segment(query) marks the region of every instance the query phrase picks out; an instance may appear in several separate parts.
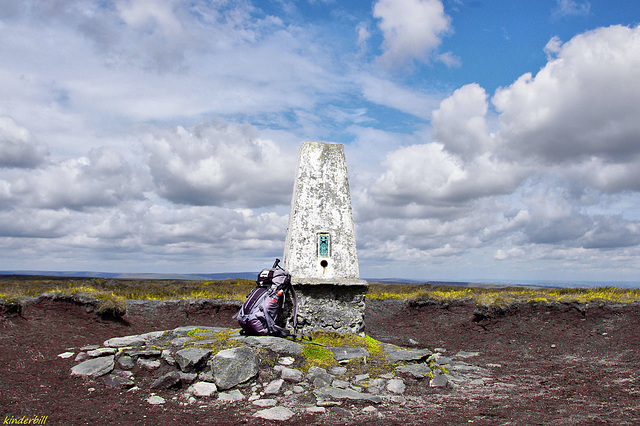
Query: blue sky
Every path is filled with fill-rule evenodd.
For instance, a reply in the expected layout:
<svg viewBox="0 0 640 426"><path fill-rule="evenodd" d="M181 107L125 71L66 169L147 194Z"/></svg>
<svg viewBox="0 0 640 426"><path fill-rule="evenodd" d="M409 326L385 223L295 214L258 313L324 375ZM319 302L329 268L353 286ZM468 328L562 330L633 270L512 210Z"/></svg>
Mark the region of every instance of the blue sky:
<svg viewBox="0 0 640 426"><path fill-rule="evenodd" d="M362 277L398 277L430 280L573 281L640 281L640 28L640 2L629 0L468 1L464 0L289 1L163 0L0 1L0 270L75 270L190 273L258 270L282 255L297 152L303 140L342 142L346 147Z"/></svg>

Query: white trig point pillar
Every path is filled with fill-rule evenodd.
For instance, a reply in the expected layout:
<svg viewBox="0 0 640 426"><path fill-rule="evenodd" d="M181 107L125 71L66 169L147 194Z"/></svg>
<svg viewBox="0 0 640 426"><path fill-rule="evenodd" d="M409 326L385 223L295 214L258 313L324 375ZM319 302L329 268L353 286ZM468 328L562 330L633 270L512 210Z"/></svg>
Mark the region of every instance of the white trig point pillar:
<svg viewBox="0 0 640 426"><path fill-rule="evenodd" d="M307 142L300 147L284 253L284 265L292 276L292 282L299 297L299 311L298 320L299 328L304 332L316 330L330 330L342 333L360 333L364 331L365 296L368 289L368 283L360 279L350 194L344 148L343 144Z"/></svg>

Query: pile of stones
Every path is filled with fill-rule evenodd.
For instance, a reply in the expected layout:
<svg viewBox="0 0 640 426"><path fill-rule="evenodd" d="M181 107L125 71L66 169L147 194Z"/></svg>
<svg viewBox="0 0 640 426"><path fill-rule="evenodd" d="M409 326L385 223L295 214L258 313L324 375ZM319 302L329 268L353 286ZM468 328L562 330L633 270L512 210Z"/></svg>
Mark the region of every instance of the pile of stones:
<svg viewBox="0 0 640 426"><path fill-rule="evenodd" d="M407 391L408 386L414 385L445 389L477 385L490 379L488 370L468 364L461 360L479 355L474 352L460 352L450 358L444 355L444 348L433 352L427 349L407 348L379 343L392 372L365 372L360 368L360 374L353 374L352 365L364 366L371 354L363 347L331 347L336 363L329 368L309 367L303 353L303 346L313 344L268 336L243 336L235 329L212 327L192 326L131 336L111 338L100 345L87 346L57 355L62 358L73 359L78 363L71 368L71 374L101 381L108 386L140 392L150 404L164 404L168 394L185 406L206 399L221 403L248 400L256 410L254 416L271 420L287 420L297 412L324 413L327 408L350 402L364 407L362 411L380 415L379 409L390 404L405 404L410 396ZM166 390L176 390L173 394Z"/></svg>

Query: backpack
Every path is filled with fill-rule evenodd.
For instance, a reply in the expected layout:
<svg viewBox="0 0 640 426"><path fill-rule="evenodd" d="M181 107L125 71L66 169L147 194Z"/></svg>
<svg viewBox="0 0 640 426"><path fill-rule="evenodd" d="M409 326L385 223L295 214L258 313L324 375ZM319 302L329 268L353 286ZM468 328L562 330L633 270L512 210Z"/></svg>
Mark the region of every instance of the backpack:
<svg viewBox="0 0 640 426"><path fill-rule="evenodd" d="M251 335L268 335L280 337L286 337L292 335L290 331L276 324L281 321L284 309L287 293L291 293L293 304L293 315L294 337L297 330L297 315L298 305L297 296L291 284L291 275L277 264L281 261L277 258L272 268L262 270L259 274L256 281L257 286L250 292L238 313L234 315L242 329L242 334Z"/></svg>

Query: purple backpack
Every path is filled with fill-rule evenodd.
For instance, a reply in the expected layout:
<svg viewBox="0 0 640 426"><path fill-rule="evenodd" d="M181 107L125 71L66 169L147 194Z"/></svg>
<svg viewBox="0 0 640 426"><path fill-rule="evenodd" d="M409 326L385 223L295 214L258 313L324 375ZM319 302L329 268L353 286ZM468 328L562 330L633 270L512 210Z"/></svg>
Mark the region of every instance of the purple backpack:
<svg viewBox="0 0 640 426"><path fill-rule="evenodd" d="M261 270L256 281L257 287L253 289L235 317L242 329L243 334L250 335L268 335L282 337L286 337L292 334L289 330L278 325L282 319L287 293L290 293L293 301L293 316L294 336L297 331L297 296L291 284L291 277L289 273L279 266L279 259L277 259L272 268Z"/></svg>

